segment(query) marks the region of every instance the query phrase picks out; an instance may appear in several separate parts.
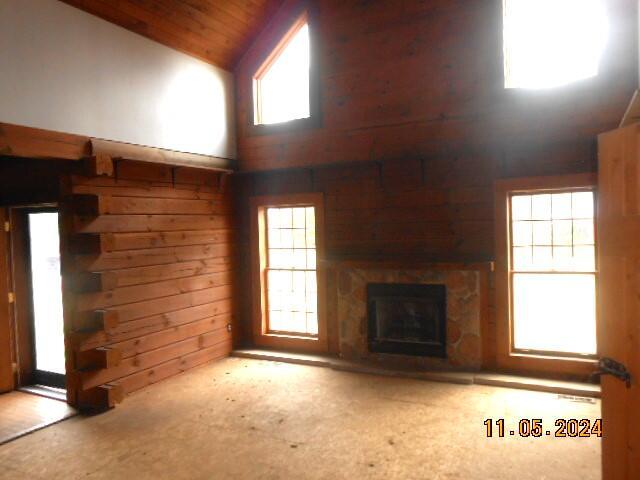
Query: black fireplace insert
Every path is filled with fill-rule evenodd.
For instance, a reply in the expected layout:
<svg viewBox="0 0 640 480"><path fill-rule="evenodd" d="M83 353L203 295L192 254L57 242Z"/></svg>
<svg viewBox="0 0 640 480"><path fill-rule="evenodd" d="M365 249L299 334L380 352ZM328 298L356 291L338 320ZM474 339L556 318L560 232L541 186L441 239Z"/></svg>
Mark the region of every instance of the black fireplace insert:
<svg viewBox="0 0 640 480"><path fill-rule="evenodd" d="M446 358L446 285L400 284L367 284L368 312L368 344L371 352L440 357Z"/></svg>

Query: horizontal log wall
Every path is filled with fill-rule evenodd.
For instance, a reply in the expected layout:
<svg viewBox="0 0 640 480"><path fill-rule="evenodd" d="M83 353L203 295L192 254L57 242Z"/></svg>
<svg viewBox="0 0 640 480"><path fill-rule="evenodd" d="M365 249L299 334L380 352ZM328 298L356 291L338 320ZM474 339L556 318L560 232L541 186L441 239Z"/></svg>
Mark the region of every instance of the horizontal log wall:
<svg viewBox="0 0 640 480"><path fill-rule="evenodd" d="M100 408L113 401L116 394L123 395L208 361L227 355L231 349L233 241L229 194L225 174L183 168L116 160L113 176L68 175L63 187L63 268L68 349L67 368L71 402L82 407Z"/></svg>

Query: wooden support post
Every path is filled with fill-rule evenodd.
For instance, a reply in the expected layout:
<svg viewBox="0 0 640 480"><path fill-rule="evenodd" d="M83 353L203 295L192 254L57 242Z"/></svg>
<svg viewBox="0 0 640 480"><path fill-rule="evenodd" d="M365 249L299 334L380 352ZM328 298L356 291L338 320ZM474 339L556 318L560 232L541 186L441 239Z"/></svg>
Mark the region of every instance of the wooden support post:
<svg viewBox="0 0 640 480"><path fill-rule="evenodd" d="M79 293L101 292L113 290L117 284L117 278L115 274L111 272L82 272L78 273L70 274L70 286L74 292Z"/></svg>
<svg viewBox="0 0 640 480"><path fill-rule="evenodd" d="M109 196L101 196L93 194L75 194L68 197L66 200L71 209L74 214L88 216L97 216L109 213Z"/></svg>
<svg viewBox="0 0 640 480"><path fill-rule="evenodd" d="M68 253L73 254L99 254L106 250L106 245L104 241L104 236L100 234L77 234L68 236L67 243Z"/></svg>
<svg viewBox="0 0 640 480"><path fill-rule="evenodd" d="M74 331L79 332L89 332L102 331L109 332L114 330L119 325L119 316L117 311L111 310L96 310L92 312L84 312L77 314L74 324Z"/></svg>
<svg viewBox="0 0 640 480"><path fill-rule="evenodd" d="M101 176L107 176L112 177L114 174L114 166L112 157L106 154L101 153L97 153L85 160L84 171L85 175L90 177Z"/></svg>
<svg viewBox="0 0 640 480"><path fill-rule="evenodd" d="M101 412L113 407L124 400L124 389L121 385L113 383L109 383L87 390L79 392L78 407L80 410L92 412Z"/></svg>
<svg viewBox="0 0 640 480"><path fill-rule="evenodd" d="M118 366L122 360L122 352L118 349L106 347L101 347L76 353L76 370L81 371L90 371L104 369Z"/></svg>

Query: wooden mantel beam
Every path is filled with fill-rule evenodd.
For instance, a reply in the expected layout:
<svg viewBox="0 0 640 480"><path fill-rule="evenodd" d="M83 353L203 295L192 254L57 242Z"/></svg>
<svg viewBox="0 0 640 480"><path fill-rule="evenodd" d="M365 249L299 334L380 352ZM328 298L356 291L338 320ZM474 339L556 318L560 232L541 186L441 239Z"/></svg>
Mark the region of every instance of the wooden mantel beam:
<svg viewBox="0 0 640 480"><path fill-rule="evenodd" d="M90 155L90 141L88 137L4 123L0 122L0 155L41 159L79 160Z"/></svg>
<svg viewBox="0 0 640 480"><path fill-rule="evenodd" d="M124 143L53 131L22 126L0 122L0 156L9 156L42 159L70 160L75 161L98 155L115 159L126 159L152 163L159 163L184 167L188 167L227 172L231 172L237 169L237 161L233 159L175 151L171 150Z"/></svg>
<svg viewBox="0 0 640 480"><path fill-rule="evenodd" d="M155 163L197 168L220 171L231 172L236 170L236 161L232 159L177 151L106 140L91 138L91 150L93 155L103 155L108 156L114 159L124 159Z"/></svg>

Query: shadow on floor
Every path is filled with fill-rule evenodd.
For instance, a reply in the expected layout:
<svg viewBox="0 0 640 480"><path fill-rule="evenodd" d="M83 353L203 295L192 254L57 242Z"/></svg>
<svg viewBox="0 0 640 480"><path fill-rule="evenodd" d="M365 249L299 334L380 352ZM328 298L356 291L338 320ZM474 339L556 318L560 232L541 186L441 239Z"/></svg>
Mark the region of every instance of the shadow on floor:
<svg viewBox="0 0 640 480"><path fill-rule="evenodd" d="M25 435L76 415L77 411L69 406L66 402L37 395L18 391L15 391L0 395L0 445L11 441Z"/></svg>

